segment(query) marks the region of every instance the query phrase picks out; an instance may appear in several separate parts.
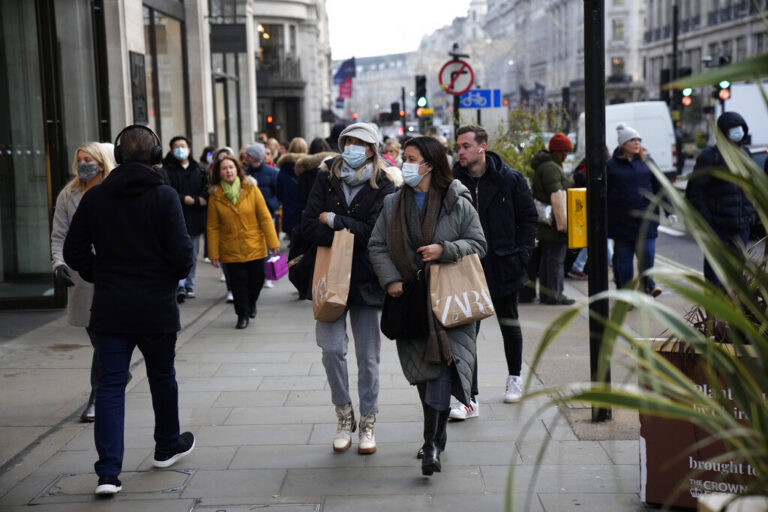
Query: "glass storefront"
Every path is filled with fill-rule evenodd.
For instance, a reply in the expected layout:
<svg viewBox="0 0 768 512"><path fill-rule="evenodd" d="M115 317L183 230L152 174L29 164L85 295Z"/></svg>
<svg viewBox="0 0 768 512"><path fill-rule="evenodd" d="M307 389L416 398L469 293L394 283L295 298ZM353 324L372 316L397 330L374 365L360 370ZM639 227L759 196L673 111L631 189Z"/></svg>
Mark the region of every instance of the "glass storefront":
<svg viewBox="0 0 768 512"><path fill-rule="evenodd" d="M187 112L187 92L184 59L183 26L182 22L150 7L144 6L145 61L147 78L147 97L149 117L149 125L165 141L176 135L188 135Z"/></svg>
<svg viewBox="0 0 768 512"><path fill-rule="evenodd" d="M50 266L49 218L49 176L47 167L42 85L40 73L39 42L37 23L36 2L20 2L13 0L0 0L0 69L6 72L0 73L0 302L31 297L54 297L54 285Z"/></svg>

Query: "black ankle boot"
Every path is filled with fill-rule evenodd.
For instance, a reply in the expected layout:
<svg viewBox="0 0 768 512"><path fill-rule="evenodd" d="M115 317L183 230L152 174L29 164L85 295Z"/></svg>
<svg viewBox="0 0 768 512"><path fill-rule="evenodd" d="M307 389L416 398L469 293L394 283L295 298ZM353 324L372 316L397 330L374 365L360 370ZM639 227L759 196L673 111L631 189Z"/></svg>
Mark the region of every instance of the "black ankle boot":
<svg viewBox="0 0 768 512"><path fill-rule="evenodd" d="M441 465L439 457L440 452L436 436L438 431L440 412L425 404L424 431L424 440L422 464L422 474L429 476L436 472L441 472Z"/></svg>
<svg viewBox="0 0 768 512"><path fill-rule="evenodd" d="M445 452L447 441L447 431L446 427L450 412L450 408L449 410L439 412L438 425L438 430L436 436L437 445L439 452ZM417 452L416 459L423 459L426 442ZM426 406L422 401L422 406L424 411L426 417Z"/></svg>
<svg viewBox="0 0 768 512"><path fill-rule="evenodd" d="M249 320L247 316L243 315L238 317L238 320L236 325L236 329L244 329L248 326Z"/></svg>

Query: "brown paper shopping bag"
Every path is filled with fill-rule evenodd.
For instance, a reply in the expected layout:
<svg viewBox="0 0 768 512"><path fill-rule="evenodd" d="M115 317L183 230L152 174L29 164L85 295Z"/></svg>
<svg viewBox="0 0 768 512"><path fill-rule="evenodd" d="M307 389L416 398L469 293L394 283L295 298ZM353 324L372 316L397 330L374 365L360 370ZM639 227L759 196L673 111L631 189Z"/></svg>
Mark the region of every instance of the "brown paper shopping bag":
<svg viewBox="0 0 768 512"><path fill-rule="evenodd" d="M317 321L332 322L339 318L346 307L350 284L351 270L354 246L354 235L347 229L335 232L332 247L318 247L315 262L312 286L312 299L314 316Z"/></svg>
<svg viewBox="0 0 768 512"><path fill-rule="evenodd" d="M433 312L442 325L447 328L454 327L478 321L488 317L494 314L494 309L480 260L476 253L462 258L455 263L434 265L430 266L430 296Z"/></svg>
<svg viewBox="0 0 768 512"><path fill-rule="evenodd" d="M552 193L550 197L553 215L555 219L555 223L558 231L563 232L567 232L567 196L565 190L559 190Z"/></svg>

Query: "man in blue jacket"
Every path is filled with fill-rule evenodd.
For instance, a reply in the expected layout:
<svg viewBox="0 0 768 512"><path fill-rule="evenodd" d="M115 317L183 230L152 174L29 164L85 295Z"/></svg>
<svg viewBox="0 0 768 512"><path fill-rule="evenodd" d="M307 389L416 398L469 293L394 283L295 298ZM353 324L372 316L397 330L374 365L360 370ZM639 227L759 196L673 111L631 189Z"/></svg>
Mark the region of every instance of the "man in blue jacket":
<svg viewBox="0 0 768 512"><path fill-rule="evenodd" d="M145 360L155 417L155 439L154 467L168 467L193 450L195 442L191 432L180 433L178 413L178 392L174 364L176 339L180 326L176 292L178 281L187 275L192 265L192 248L177 192L163 183L161 175L149 166L161 163L162 151L159 139L148 127L134 124L121 132L115 142L115 156L119 165L102 184L94 187L84 196L73 218L63 249L65 262L85 280L95 284L89 329L94 331L100 357L100 375L97 388L94 436L99 458L94 467L99 479L95 494L110 495L121 491L120 475L124 450L125 389L132 352L138 346Z"/></svg>
<svg viewBox="0 0 768 512"><path fill-rule="evenodd" d="M259 188L265 200L273 219L275 220L280 206L280 202L277 196L277 182L279 174L279 170L265 162L265 146L261 143L257 142L247 147L245 153L245 173L255 178ZM265 280L264 287L271 288L274 286L274 282L270 280ZM276 222L275 227L277 231L279 227Z"/></svg>
<svg viewBox="0 0 768 512"><path fill-rule="evenodd" d="M522 363L522 333L518 316L517 294L526 279L526 265L534 249L538 218L531 193L524 176L519 172L510 168L497 154L487 151L488 134L481 126L469 125L460 128L457 133L458 161L454 168L455 175L471 192L473 203L478 212L488 245L488 251L482 262L494 306L503 337L508 371L504 402L511 403L518 401L522 393L521 367ZM477 393L477 367L473 379L472 399L470 404L459 404L451 410L450 418L463 419L479 416L478 402L473 398Z"/></svg>

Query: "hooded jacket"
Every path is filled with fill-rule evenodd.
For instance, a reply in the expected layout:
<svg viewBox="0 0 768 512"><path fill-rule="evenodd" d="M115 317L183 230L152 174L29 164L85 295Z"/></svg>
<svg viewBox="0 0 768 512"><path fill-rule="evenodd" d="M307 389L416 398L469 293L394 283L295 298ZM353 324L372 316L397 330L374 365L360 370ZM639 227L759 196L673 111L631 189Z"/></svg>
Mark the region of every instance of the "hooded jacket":
<svg viewBox="0 0 768 512"><path fill-rule="evenodd" d="M318 174L316 184L313 188L303 215L301 227L303 238L313 245L331 247L335 230L348 229L354 234L354 245L348 305L352 306L383 307L384 292L380 286L368 255L367 245L372 231L381 210L384 198L394 191L394 186L385 172L380 171L376 181L378 188L373 188L367 179L348 205L345 194L342 181L330 172L324 170ZM317 219L322 212L331 212L335 213L333 229Z"/></svg>
<svg viewBox="0 0 768 512"><path fill-rule="evenodd" d="M168 184L177 191L184 216L189 236L197 236L205 232L205 219L206 205L201 204L201 199L208 201L208 174L202 166L190 156L188 160L189 165L185 170L182 166L181 162L169 152L163 160L163 167L168 177ZM191 205L185 204L183 198L189 194L195 202Z"/></svg>
<svg viewBox="0 0 768 512"><path fill-rule="evenodd" d="M466 169L458 164L454 165L454 175L469 190L472 203L478 212L488 246L488 250L482 261L491 294L494 299L506 297L519 290L527 278L525 268L534 249L538 218L531 193L523 174L509 167L496 153L488 151L486 155L486 172L479 178L472 177Z"/></svg>
<svg viewBox="0 0 768 512"><path fill-rule="evenodd" d="M461 257L475 253L482 259L486 256L487 246L479 216L472 204L472 196L464 185L458 180L454 180L447 189L439 215L432 242L444 246L438 263L454 263ZM476 324L468 324L444 330L450 342L453 359L459 378L452 381L452 394L465 403L469 403L476 357ZM368 251L380 283L382 287L402 279L392 259L387 240L389 228L398 194L392 194L384 199L384 206L368 243ZM439 365L424 362L423 356L426 339L416 340L397 340L398 355L406 379L412 384L432 379L439 375Z"/></svg>
<svg viewBox="0 0 768 512"><path fill-rule="evenodd" d="M566 177L563 171L562 166L554 162L549 151L541 150L536 154L532 160L531 165L534 170L532 181L532 190L533 198L546 204L551 204L551 194L559 190L565 190L572 185L572 181ZM557 226L543 223L538 223L537 238L542 241L566 243L568 234L557 231Z"/></svg>
<svg viewBox="0 0 768 512"><path fill-rule="evenodd" d="M304 156L297 161L295 168L295 173L297 177L297 199L301 205L306 206L311 190L321 166L326 170L328 170L327 166L321 164L328 159L338 156L338 153L332 152L322 152L316 154Z"/></svg>
<svg viewBox="0 0 768 512"><path fill-rule="evenodd" d="M143 164L133 162L121 165L112 171L102 184L95 186L84 195L74 216L63 249L65 262L87 281L94 283L94 293L89 327L97 332L112 333L171 333L180 329L176 292L178 280L186 276L192 266L192 243L186 228L178 195L174 189L164 184L160 174Z"/></svg>
<svg viewBox="0 0 768 512"><path fill-rule="evenodd" d="M277 163L279 168L279 172L276 190L277 197L282 204L283 209L282 222L282 231L289 234L293 228L300 223L303 209L305 205L299 201L297 194L298 190L298 180L295 171L296 163L306 154L294 153L286 153L280 157Z"/></svg>
<svg viewBox="0 0 768 512"><path fill-rule="evenodd" d="M738 233L750 228L755 223L757 216L754 207L738 185L710 175L712 170L728 170L726 162L717 146L713 145L703 150L696 161L692 178L688 182L685 193L688 200L712 227L724 238L731 238ZM744 138L736 144L744 151L743 141L747 139L748 127L742 116L734 112L725 112L717 120L718 129L727 136L729 129L738 126L744 127Z"/></svg>

